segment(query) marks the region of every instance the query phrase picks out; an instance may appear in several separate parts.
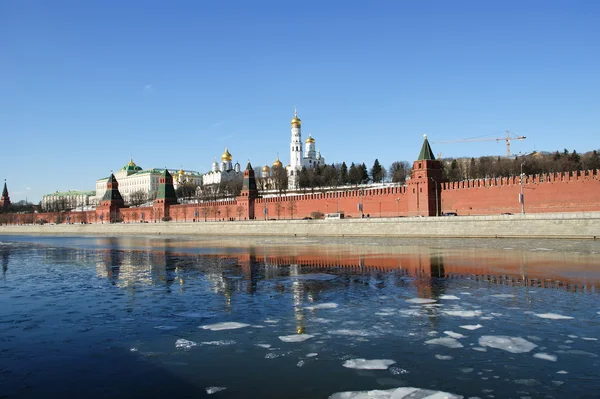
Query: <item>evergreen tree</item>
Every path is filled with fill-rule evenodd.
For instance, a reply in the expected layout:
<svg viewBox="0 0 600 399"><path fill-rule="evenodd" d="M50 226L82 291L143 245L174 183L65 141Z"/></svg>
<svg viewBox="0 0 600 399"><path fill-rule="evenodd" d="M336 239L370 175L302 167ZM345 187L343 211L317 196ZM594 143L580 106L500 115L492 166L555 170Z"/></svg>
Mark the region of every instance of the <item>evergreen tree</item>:
<svg viewBox="0 0 600 399"><path fill-rule="evenodd" d="M341 186L342 185L348 184L349 180L348 173L348 168L345 162L342 162L339 173L339 178Z"/></svg>
<svg viewBox="0 0 600 399"><path fill-rule="evenodd" d="M385 171L381 166L378 160L379 159L375 159L373 166L371 169L371 175L373 182L378 183L382 181L384 177Z"/></svg>
<svg viewBox="0 0 600 399"><path fill-rule="evenodd" d="M368 170L364 162L359 166L360 178L360 182L361 184L365 184L369 182L369 177Z"/></svg>
<svg viewBox="0 0 600 399"><path fill-rule="evenodd" d="M348 174L348 180L350 184L360 184L361 176L360 172L356 165L352 163L349 169Z"/></svg>

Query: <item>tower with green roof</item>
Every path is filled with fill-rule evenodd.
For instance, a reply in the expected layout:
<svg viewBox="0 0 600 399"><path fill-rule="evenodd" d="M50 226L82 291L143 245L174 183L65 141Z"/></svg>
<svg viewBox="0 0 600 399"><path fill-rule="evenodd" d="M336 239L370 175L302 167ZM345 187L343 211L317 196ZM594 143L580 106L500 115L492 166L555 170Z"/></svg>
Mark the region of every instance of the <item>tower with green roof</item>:
<svg viewBox="0 0 600 399"><path fill-rule="evenodd" d="M100 204L96 209L97 217L103 222L110 222L112 223L120 221L119 209L125 207L123 199L118 188L118 182L112 172L107 182L107 188L100 202Z"/></svg>
<svg viewBox="0 0 600 399"><path fill-rule="evenodd" d="M244 217L250 220L255 218L254 206L255 200L258 196L258 192L255 178L255 174L250 162L248 160L247 166L244 172L242 191L241 190L240 196L236 198L238 205L242 206L243 210Z"/></svg>
<svg viewBox="0 0 600 399"><path fill-rule="evenodd" d="M5 179L1 197L0 198L0 210L7 210L11 203L6 183L6 179Z"/></svg>
<svg viewBox="0 0 600 399"><path fill-rule="evenodd" d="M178 203L176 193L173 184L173 178L166 167L159 180L159 187L157 195L153 205L154 217L155 220L162 220L169 217L169 207Z"/></svg>
<svg viewBox="0 0 600 399"><path fill-rule="evenodd" d="M424 135L424 139L422 147L417 160L413 164L413 170L411 179L407 181L407 188L408 210L410 216L435 216L441 214L441 183L444 181L442 175L442 161L436 160L426 135Z"/></svg>

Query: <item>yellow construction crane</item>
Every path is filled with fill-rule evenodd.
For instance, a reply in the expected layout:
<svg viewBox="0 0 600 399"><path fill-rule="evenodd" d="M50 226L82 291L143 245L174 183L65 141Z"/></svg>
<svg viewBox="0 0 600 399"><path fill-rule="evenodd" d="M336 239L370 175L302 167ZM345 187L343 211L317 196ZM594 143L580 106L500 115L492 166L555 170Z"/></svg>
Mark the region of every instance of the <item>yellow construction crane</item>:
<svg viewBox="0 0 600 399"><path fill-rule="evenodd" d="M527 138L524 136L511 136L510 132L507 129L506 133L506 137L500 138L483 138L463 139L440 141L433 142L436 144L439 143L445 143L466 142L489 141L494 141L499 142L503 139L506 143L506 157L510 157L511 154L510 149L510 144L511 140L523 140Z"/></svg>

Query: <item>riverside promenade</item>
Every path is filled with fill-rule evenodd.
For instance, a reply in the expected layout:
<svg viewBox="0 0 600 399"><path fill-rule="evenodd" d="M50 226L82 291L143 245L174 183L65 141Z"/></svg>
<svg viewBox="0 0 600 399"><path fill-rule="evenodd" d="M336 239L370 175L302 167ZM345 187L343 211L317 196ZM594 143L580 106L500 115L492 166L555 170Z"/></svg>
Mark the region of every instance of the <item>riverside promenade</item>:
<svg viewBox="0 0 600 399"><path fill-rule="evenodd" d="M600 239L600 212L582 212L580 213L557 213L513 215L437 217L366 218L362 219L351 218L338 220L282 220L222 221L140 223L88 224L4 225L0 227L0 235L8 234L25 235L70 235L74 236L89 235L187 235L210 236L248 236L355 237L484 238L545 238L568 239Z"/></svg>

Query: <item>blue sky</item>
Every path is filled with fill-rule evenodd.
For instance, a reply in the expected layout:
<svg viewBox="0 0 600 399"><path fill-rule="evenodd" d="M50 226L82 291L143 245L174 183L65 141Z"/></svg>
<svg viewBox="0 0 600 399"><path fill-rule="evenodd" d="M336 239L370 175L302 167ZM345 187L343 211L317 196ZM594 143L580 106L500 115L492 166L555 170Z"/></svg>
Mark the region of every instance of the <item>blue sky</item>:
<svg viewBox="0 0 600 399"><path fill-rule="evenodd" d="M434 141L488 136L501 137L506 129L528 139L513 144L513 153L567 148L585 151L599 148L600 93L600 1L379 1L375 2L331 1L55 1L0 1L0 121L1 147L0 178L6 178L13 202L26 198L38 202L45 193L74 189L94 189L96 180L125 165L131 156L142 168L165 167L207 171L226 145L239 163L271 164L278 155L284 164L289 163L290 120L295 105L303 122L303 139L311 132L327 163L364 162L370 167L376 157L385 167L397 160L412 161L418 154L425 132L433 143L433 151L446 157L504 155L505 145L496 141L440 144Z"/></svg>

